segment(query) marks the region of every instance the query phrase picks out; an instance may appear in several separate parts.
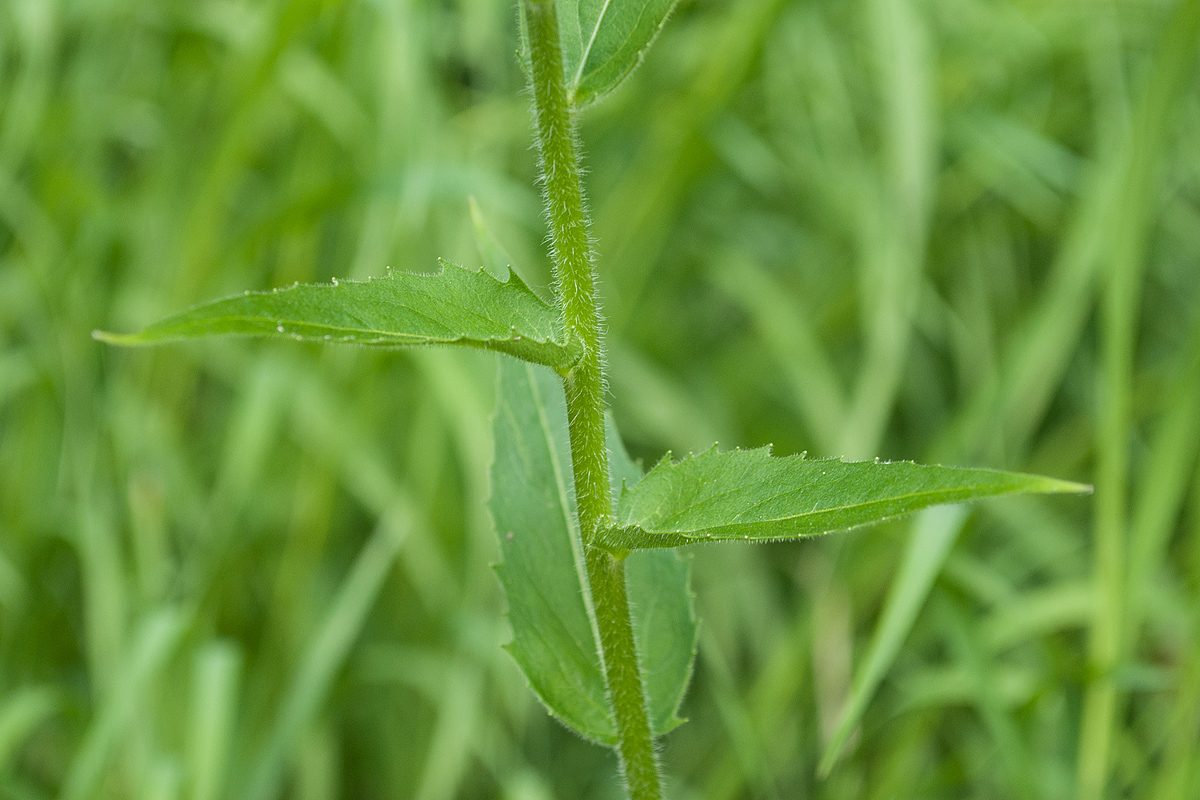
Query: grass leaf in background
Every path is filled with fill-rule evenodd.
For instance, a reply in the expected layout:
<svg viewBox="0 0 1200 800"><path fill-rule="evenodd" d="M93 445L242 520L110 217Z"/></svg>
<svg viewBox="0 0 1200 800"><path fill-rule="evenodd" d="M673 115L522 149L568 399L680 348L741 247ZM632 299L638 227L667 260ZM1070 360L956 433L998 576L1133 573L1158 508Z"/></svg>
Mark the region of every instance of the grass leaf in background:
<svg viewBox="0 0 1200 800"><path fill-rule="evenodd" d="M564 71L573 103L579 108L592 104L616 88L638 65L664 25L677 0L566 0L559 3L559 20L563 49Z"/></svg>
<svg viewBox="0 0 1200 800"><path fill-rule="evenodd" d="M936 505L1000 495L1089 491L1080 484L1039 476L989 470L917 465L911 462L844 462L838 459L807 460L803 455L775 458L765 449L719 452L715 448L676 463L665 457L635 487L624 489L619 500L614 527L602 535L605 546L622 549L678 546L695 542L729 540L771 540L807 536L875 523Z"/></svg>
<svg viewBox="0 0 1200 800"><path fill-rule="evenodd" d="M555 310L529 289L512 270L504 282L485 273L443 262L443 270L433 275L397 272L364 281L335 280L332 285L300 285L268 292L250 292L201 304L169 317L135 334L95 333L96 338L115 344L132 345L155 344L208 336L231 335L267 336L324 343L346 343L382 347L445 344L492 350L558 369L567 369L575 360L560 331Z"/></svg>
<svg viewBox="0 0 1200 800"><path fill-rule="evenodd" d="M893 663L910 631L944 563L946 556L957 540L967 517L966 508L959 506L929 508L918 516L904 558L889 590L878 627L871 640L867 651L855 674L850 696L838 716L836 727L826 746L818 767L819 774L828 775L859 723L868 704Z"/></svg>
<svg viewBox="0 0 1200 800"><path fill-rule="evenodd" d="M360 633L410 528L392 529L386 523L381 525L364 545L338 589L321 624L308 643L274 719L266 742L256 759L243 795L250 800L270 800L276 796L289 759L293 756L302 736L308 732L328 695L332 684ZM233 670L232 663L221 668L227 671Z"/></svg>
<svg viewBox="0 0 1200 800"><path fill-rule="evenodd" d="M5 771L13 754L21 747L36 728L50 716L62 704L62 699L54 690L44 686L27 686L15 690L7 694L0 703L0 774Z"/></svg>
<svg viewBox="0 0 1200 800"><path fill-rule="evenodd" d="M129 647L110 693L93 719L83 743L75 753L60 794L60 800L87 800L103 781L114 752L140 712L145 708L155 680L159 676L186 629L189 619L183 611L172 607L163 607L144 619L132 636Z"/></svg>
<svg viewBox="0 0 1200 800"><path fill-rule="evenodd" d="M494 422L495 446L490 505L504 559L496 569L506 594L513 641L506 647L549 712L584 737L607 745L615 741L615 731L600 664L588 598L581 592L582 548L577 527L566 415L561 382L549 371L501 360L497 385L497 405ZM646 676L653 733L659 736L680 724L677 711L691 674L697 631L689 585L690 562L671 551L630 555L627 578L634 627ZM614 485L639 478L638 467L627 457L611 419L608 428Z"/></svg>
<svg viewBox="0 0 1200 800"><path fill-rule="evenodd" d="M188 771L192 800L219 800L224 789L226 763L230 753L236 723L239 675L242 665L242 653L236 644L225 640L207 641L198 649L194 657L192 691L192 725L188 745Z"/></svg>

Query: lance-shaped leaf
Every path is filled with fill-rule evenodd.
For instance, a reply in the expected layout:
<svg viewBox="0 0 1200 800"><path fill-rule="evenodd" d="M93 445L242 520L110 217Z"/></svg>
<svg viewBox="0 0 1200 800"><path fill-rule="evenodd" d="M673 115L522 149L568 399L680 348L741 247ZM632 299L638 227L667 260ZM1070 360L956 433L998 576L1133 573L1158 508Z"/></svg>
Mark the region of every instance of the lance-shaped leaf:
<svg viewBox="0 0 1200 800"><path fill-rule="evenodd" d="M489 504L500 541L502 561L496 569L506 595L513 638L507 649L551 714L587 739L611 746L617 739L601 666L576 519L566 414L561 384L551 372L512 362L500 363L495 420L495 458L491 473L492 494ZM647 692L653 733L660 736L681 722L675 715L690 676L697 632L688 582L690 563L670 550L632 554L627 562L627 583L640 662L647 677ZM615 488L621 480L636 481L640 471L627 457L613 426L608 429Z"/></svg>
<svg viewBox="0 0 1200 800"><path fill-rule="evenodd" d="M93 336L108 343L127 345L154 344L208 336L234 335L274 337L326 343L347 343L388 348L417 345L459 345L497 351L563 371L577 358L563 337L556 310L533 293L512 270L506 280L444 262L442 270L434 274L395 272L365 281L335 280L332 285L301 285L265 292L250 292L197 305L130 335L96 332Z"/></svg>
<svg viewBox="0 0 1200 800"><path fill-rule="evenodd" d="M772 457L767 449L721 453L714 449L676 463L665 457L634 487L625 489L619 499L614 527L602 536L603 546L624 550L677 546L698 542L725 540L780 540L844 530L897 517L935 505L1008 494L1090 491L1088 486L1040 476L989 470L917 465L911 462L844 462L838 459L808 460L804 456Z"/></svg>
<svg viewBox="0 0 1200 800"><path fill-rule="evenodd" d="M613 90L635 69L665 23L677 0L558 0L558 10L565 76L574 105L579 108L589 105Z"/></svg>

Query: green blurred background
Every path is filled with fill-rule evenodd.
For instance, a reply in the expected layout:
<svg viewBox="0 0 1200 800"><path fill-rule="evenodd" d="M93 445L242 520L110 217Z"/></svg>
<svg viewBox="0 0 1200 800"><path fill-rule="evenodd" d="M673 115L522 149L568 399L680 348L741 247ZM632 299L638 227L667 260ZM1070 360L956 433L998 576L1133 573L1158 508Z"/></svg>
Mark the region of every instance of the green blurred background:
<svg viewBox="0 0 1200 800"><path fill-rule="evenodd" d="M581 126L609 328L612 406L633 453L647 460L721 444L1022 469L1096 483L1095 496L1001 500L800 544L704 547L693 554L703 638L684 725L661 746L673 798L1092 798L1107 774L1109 797L1200 797L1200 102L1200 3L1195 0L684 0L640 71ZM246 289L435 267L438 255L472 267L503 259L545 290L549 274L512 0L0 0L0 797L19 799L619 798L614 759L550 721L509 659L486 500L493 357L445 350L395 353L218 340L154 350L111 350L90 339L91 329L132 330L193 302ZM820 782L816 763L853 686L866 707L845 758Z"/></svg>

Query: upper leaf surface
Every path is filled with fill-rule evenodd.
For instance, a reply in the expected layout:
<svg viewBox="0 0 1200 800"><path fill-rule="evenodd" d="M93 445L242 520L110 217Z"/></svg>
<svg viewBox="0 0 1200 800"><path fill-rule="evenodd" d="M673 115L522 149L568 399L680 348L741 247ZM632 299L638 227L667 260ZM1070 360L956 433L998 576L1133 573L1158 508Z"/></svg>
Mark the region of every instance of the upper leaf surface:
<svg viewBox="0 0 1200 800"><path fill-rule="evenodd" d="M462 345L507 353L521 359L565 370L576 360L560 331L557 312L529 289L512 271L504 282L484 273L444 262L442 271L432 274L397 272L364 281L337 280L331 285L299 285L267 292L250 292L201 304L164 319L136 334L124 335L97 332L95 337L114 344L139 345L218 335L252 335L331 343L347 343L383 347L438 344Z"/></svg>
<svg viewBox="0 0 1200 800"><path fill-rule="evenodd" d="M581 108L594 102L617 87L639 63L666 21L677 0L559 0L558 9L565 75L569 92L576 107Z"/></svg>
<svg viewBox="0 0 1200 800"><path fill-rule="evenodd" d="M714 449L675 463L665 457L636 486L623 492L618 503L615 526L603 536L603 545L623 549L671 547L697 542L723 540L768 540L793 538L853 528L906 514L934 505L1007 494L1088 491L1087 486L1039 476L989 470L917 465L911 462L844 462L838 459L808 460L802 456L772 457L766 449L721 453Z"/></svg>

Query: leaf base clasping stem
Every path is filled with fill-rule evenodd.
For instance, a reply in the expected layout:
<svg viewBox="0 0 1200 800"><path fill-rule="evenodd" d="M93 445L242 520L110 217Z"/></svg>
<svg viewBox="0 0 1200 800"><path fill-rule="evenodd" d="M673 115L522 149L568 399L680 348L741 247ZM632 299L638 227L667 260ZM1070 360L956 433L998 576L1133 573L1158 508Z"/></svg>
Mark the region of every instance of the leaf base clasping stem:
<svg viewBox="0 0 1200 800"><path fill-rule="evenodd" d="M550 224L557 297L566 336L580 345L582 356L564 378L572 459L580 527L586 555L586 565L599 636L602 665L615 718L618 756L631 800L662 800L661 784L627 598L624 562L596 545L597 533L611 523L613 515L604 416L603 356L592 252L584 203L572 108L566 92L555 0L523 0L529 39L530 70L545 203Z"/></svg>

